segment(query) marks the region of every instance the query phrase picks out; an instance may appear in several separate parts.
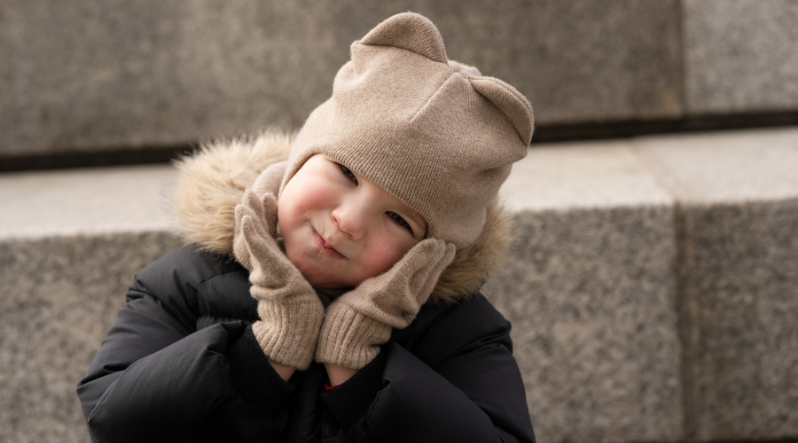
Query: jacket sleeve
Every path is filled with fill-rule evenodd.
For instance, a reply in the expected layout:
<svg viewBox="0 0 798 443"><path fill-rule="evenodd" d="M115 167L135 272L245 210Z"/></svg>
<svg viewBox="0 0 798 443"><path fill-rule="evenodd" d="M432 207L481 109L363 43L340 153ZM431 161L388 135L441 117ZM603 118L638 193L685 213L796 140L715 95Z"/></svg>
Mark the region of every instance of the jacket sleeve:
<svg viewBox="0 0 798 443"><path fill-rule="evenodd" d="M216 324L196 331L192 324L196 319L192 298L199 279L182 275L171 264L189 251L181 250L156 262L141 273L145 281L153 283L150 288L138 274L128 293L128 303L121 309L117 320L104 340L86 376L80 381L77 390L92 439L96 442L153 441L247 441L261 439L279 433L285 425L287 412L284 402L294 388L277 375L255 342L250 329L241 321Z"/></svg>
<svg viewBox="0 0 798 443"><path fill-rule="evenodd" d="M329 397L337 394L338 399L325 398L325 405L341 426L336 435L327 435L328 441L369 442L438 441L477 442L535 442L534 436L526 403L525 390L519 369L511 351L510 326L483 297L480 309L465 309L450 315L425 333L435 335L436 339L427 342L442 343L444 347L420 345L411 352L395 342L389 342L381 353L386 355L380 385L375 387L367 376L355 381L365 387L372 386L373 397L366 413L358 420L351 417L351 395L344 388L346 383L323 395ZM501 318L490 329L462 327L483 323L484 315ZM456 349L453 353L441 351L452 346ZM342 398L350 395L350 402Z"/></svg>

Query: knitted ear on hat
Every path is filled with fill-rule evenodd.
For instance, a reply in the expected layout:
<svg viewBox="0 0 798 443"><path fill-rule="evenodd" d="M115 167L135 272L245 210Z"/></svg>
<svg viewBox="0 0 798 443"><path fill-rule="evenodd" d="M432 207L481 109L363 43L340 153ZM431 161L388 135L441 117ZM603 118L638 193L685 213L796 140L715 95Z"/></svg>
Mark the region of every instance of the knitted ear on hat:
<svg viewBox="0 0 798 443"><path fill-rule="evenodd" d="M375 27L359 43L364 45L391 46L408 50L442 63L447 63L447 57L442 37L433 23L425 17L415 13L407 13L395 14Z"/></svg>
<svg viewBox="0 0 798 443"><path fill-rule="evenodd" d="M483 75L480 72L476 67L467 65L453 60L449 60L448 65L456 72L458 72L465 76L470 77L478 77Z"/></svg>
<svg viewBox="0 0 798 443"><path fill-rule="evenodd" d="M512 86L494 77L471 77L469 78L474 89L487 99L503 113L513 125L522 141L527 145L531 143L534 125L534 119L531 105L525 97Z"/></svg>

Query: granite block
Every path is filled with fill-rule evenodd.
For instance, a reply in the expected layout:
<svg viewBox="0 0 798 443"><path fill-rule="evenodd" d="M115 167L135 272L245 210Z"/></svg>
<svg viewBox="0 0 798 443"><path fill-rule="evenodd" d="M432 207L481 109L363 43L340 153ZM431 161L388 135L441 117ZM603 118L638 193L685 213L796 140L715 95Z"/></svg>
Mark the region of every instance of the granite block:
<svg viewBox="0 0 798 443"><path fill-rule="evenodd" d="M169 187L174 178L174 169L167 166L154 166L46 172L0 174L0 283L0 385L0 441L29 442L76 442L89 440L75 389L77 382L84 374L125 300L124 294L135 273L152 261L183 244L172 231L176 223L169 209Z"/></svg>
<svg viewBox="0 0 798 443"><path fill-rule="evenodd" d="M781 200L794 198L798 193L798 182L795 178L798 165L798 126L779 129L736 131L687 135L676 135L657 137L643 137L630 142L657 177L681 203L692 205L768 200Z"/></svg>
<svg viewBox="0 0 798 443"><path fill-rule="evenodd" d="M798 326L798 234L798 197L788 201L716 204L708 207L693 206L683 209L680 215L681 235L684 239L684 258L680 263L685 344L691 355L684 359L690 372L684 377L685 395L689 403L686 434L698 441L776 440L798 436Z"/></svg>
<svg viewBox="0 0 798 443"><path fill-rule="evenodd" d="M195 0L185 2L80 0L75 2L2 0L0 7L3 23L0 27L0 54L6 54L5 75L0 75L0 153L10 155L178 145L210 137L230 136L255 131L266 125L298 126L329 93L335 71L348 57L348 46L368 25L364 24L360 31L347 29L330 14L317 15L312 2L203 1Z"/></svg>
<svg viewBox="0 0 798 443"><path fill-rule="evenodd" d="M798 3L791 0L684 0L684 25L685 108L688 115L746 112L794 111L798 106L798 10Z"/></svg>
<svg viewBox="0 0 798 443"><path fill-rule="evenodd" d="M124 294L135 273L155 259L180 246L181 242L173 234L153 232L107 234L92 236L61 236L50 238L5 238L0 241L0 335L0 410L0 441L70 443L90 441L75 388L78 381L84 374L125 300Z"/></svg>
<svg viewBox="0 0 798 443"><path fill-rule="evenodd" d="M170 190L175 178L175 170L170 166L140 166L132 167L106 168L0 174L0 205L4 209L0 214L0 238L24 238L121 232L125 233L170 230L177 226L170 207Z"/></svg>
<svg viewBox="0 0 798 443"><path fill-rule="evenodd" d="M513 242L510 256L495 270L483 291L513 325L514 353L524 377L532 420L540 442L586 442L679 441L683 435L680 372L681 349L679 341L673 265L677 248L674 226L675 207L673 198L626 142L601 143L561 145L531 150L527 158L516 164L502 194L513 213Z"/></svg>
<svg viewBox="0 0 798 443"><path fill-rule="evenodd" d="M631 119L676 118L682 114L681 93L680 10L679 1L563 1L553 0L517 1L507 0L495 2L440 0L432 2L417 2L417 11L428 15L440 28L450 57L468 64L474 64L486 75L496 76L510 83L529 98L535 111L536 123L540 125L577 123Z"/></svg>
<svg viewBox="0 0 798 443"><path fill-rule="evenodd" d="M494 304L513 324L514 353L525 381L528 405L539 442L641 442L680 441L683 434L681 388L679 367L680 355L672 265L676 250L673 226L674 207L662 205L621 208L582 209L518 213L514 218L512 254L492 275L484 290Z"/></svg>
<svg viewBox="0 0 798 443"><path fill-rule="evenodd" d="M66 3L55 0L0 0L0 157L176 146L202 139L252 132L270 124L298 128L313 109L330 96L334 74L349 58L349 45L390 14L411 10L427 15L440 27L451 58L480 67L483 73L509 81L532 100L538 124L649 118L673 118L682 114L678 0L563 2L555 0L489 2L444 0L298 2L212 1L189 0L184 2L83 0Z"/></svg>
<svg viewBox="0 0 798 443"><path fill-rule="evenodd" d="M511 174L500 190L500 194L509 210L514 212L605 208L610 207L631 207L639 205L671 205L674 201L672 195L649 170L636 153L628 140L594 142L562 143L551 145L539 145L529 150L527 157L514 164Z"/></svg>
<svg viewBox="0 0 798 443"><path fill-rule="evenodd" d="M680 241L678 266L679 280L680 332L684 348L683 394L685 401L685 436L696 441L737 441L772 440L798 437L798 325L798 219L798 128L771 131L757 131L690 136L651 138L638 141L641 154L652 161L653 168L671 188L679 201L677 224Z"/></svg>

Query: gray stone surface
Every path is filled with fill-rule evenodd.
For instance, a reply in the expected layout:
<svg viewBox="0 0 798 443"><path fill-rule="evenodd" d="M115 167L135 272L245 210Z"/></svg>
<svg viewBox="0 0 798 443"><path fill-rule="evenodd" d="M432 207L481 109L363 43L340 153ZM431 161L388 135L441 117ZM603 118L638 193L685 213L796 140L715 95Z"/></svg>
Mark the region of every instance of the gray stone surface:
<svg viewBox="0 0 798 443"><path fill-rule="evenodd" d="M87 233L93 235L99 233L157 231L177 227L170 209L169 189L175 175L172 166L143 166L105 169L79 169L62 171L17 173L0 175L0 206L4 209L0 215L0 237L47 237Z"/></svg>
<svg viewBox="0 0 798 443"><path fill-rule="evenodd" d="M180 245L174 236L164 233L118 233L93 236L67 236L39 239L0 239L0 338L0 441L72 443L90 441L75 390L78 381L83 376L124 301L124 293L135 272L156 258Z"/></svg>
<svg viewBox="0 0 798 443"><path fill-rule="evenodd" d="M572 143L536 146L530 150L526 158L514 164L511 176L499 191L509 209L516 211L569 210L574 209L618 207L627 206L673 204L673 196L645 166L633 149L633 145L627 140Z"/></svg>
<svg viewBox="0 0 798 443"><path fill-rule="evenodd" d="M798 127L790 127L781 129L740 131L671 136L638 138L632 142L658 177L680 201L689 204L703 204L790 199L798 196Z"/></svg>
<svg viewBox="0 0 798 443"><path fill-rule="evenodd" d="M429 16L441 29L450 56L509 82L532 100L538 125L645 120L746 112L795 111L798 107L798 5L790 0L599 0L588 2L548 0L491 2L442 0L301 2L209 1L160 2L149 0L136 2L87 0L69 2L0 0L0 159L11 156L176 146L206 138L252 132L270 124L298 128L312 109L328 97L335 72L348 58L348 45L381 20L399 11L414 10Z"/></svg>
<svg viewBox="0 0 798 443"><path fill-rule="evenodd" d="M330 96L334 73L348 58L348 47L382 19L410 9L425 14L439 25L451 58L479 66L483 73L505 79L533 100L538 124L646 118L671 118L681 115L679 8L677 0L564 2L555 0L489 2L437 0L307 2L205 1L193 0L180 2L79 0L74 2L0 0L0 156L165 146L256 130L266 125L300 126L312 109Z"/></svg>
<svg viewBox="0 0 798 443"><path fill-rule="evenodd" d="M685 343L692 355L686 361L691 372L684 377L685 396L690 403L686 434L700 441L767 440L798 436L798 329L796 322L798 315L798 198L797 198L790 201L735 203L685 208L680 218L684 240L684 255L681 265L682 295Z"/></svg>
<svg viewBox="0 0 798 443"><path fill-rule="evenodd" d="M680 441L682 434L682 408L679 365L680 353L672 264L675 257L674 200L627 145L621 142L562 146L531 150L529 156L517 165L503 193L514 214L512 255L496 269L484 290L492 301L513 323L514 351L526 383L528 403L539 442L573 442Z"/></svg>
<svg viewBox="0 0 798 443"><path fill-rule="evenodd" d="M340 40L340 29L329 24L329 16L314 21L299 13L309 6L299 3L239 1L140 2L85 0L75 2L4 0L0 3L3 23L0 27L0 65L5 71L0 79L0 152L11 154L118 148L184 143L211 136L233 135L269 124L298 125L331 86L333 69L347 55L347 45L329 46ZM311 40L317 44L315 50L308 51Z"/></svg>
<svg viewBox="0 0 798 443"><path fill-rule="evenodd" d="M684 26L685 110L689 114L798 110L798 18L798 3L791 0L684 0Z"/></svg>
<svg viewBox="0 0 798 443"><path fill-rule="evenodd" d="M680 244L678 267L680 279L680 328L685 351L683 381L685 404L685 435L692 440L707 441L767 440L798 436L798 325L798 178L798 128L789 130L744 132L684 137L652 138L637 142L643 155L656 162L659 174L671 187L680 202L678 221Z"/></svg>
<svg viewBox="0 0 798 443"><path fill-rule="evenodd" d="M514 352L525 380L529 408L539 441L554 442L641 442L680 441L683 434L679 367L680 351L671 265L676 251L673 227L673 207L663 205L586 210L526 212L515 215L513 253L494 273L484 291L513 324Z"/></svg>
<svg viewBox="0 0 798 443"><path fill-rule="evenodd" d="M170 184L175 175L171 167L155 166L10 174L0 176L0 283L0 382L0 441L27 442L76 442L89 440L75 389L78 380L83 376L124 301L124 294L135 272L163 254L179 247L181 243L170 231L175 222L168 208Z"/></svg>
<svg viewBox="0 0 798 443"><path fill-rule="evenodd" d="M533 105L537 124L560 124L629 119L674 118L681 115L681 64L679 24L681 19L678 0L620 1L609 0L579 1L541 0L526 2L506 0L493 2L441 0L433 2L418 2L411 6L428 16L440 27L450 58L479 66L483 74L496 76L507 81L528 97Z"/></svg>

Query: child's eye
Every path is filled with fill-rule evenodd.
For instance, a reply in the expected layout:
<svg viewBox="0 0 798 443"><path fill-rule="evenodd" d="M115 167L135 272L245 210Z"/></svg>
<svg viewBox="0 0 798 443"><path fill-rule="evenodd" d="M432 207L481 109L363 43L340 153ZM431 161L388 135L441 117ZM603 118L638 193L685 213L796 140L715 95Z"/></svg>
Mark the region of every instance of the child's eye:
<svg viewBox="0 0 798 443"><path fill-rule="evenodd" d="M348 178L352 180L356 184L358 183L357 179L353 172L351 170L344 166L339 164L338 166L340 167L343 174Z"/></svg>
<svg viewBox="0 0 798 443"><path fill-rule="evenodd" d="M395 213L390 211L386 213L398 224L411 232L411 235L413 233L412 229L410 226L402 217Z"/></svg>

